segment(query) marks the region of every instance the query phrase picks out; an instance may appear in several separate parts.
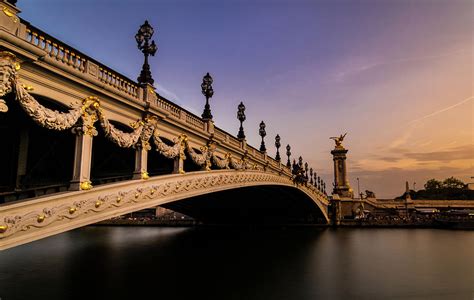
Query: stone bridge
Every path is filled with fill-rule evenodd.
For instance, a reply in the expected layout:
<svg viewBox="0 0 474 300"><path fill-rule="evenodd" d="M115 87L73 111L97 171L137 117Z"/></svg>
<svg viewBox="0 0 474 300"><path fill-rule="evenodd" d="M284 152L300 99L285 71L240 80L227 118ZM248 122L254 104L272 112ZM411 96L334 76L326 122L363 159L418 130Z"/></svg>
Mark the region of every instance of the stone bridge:
<svg viewBox="0 0 474 300"><path fill-rule="evenodd" d="M202 117L197 116L159 95L154 88L147 60L153 50L147 36L141 48L147 58L137 83L21 19L17 7L2 0L0 16L0 134L2 141L0 152L0 250L145 208L163 205L209 223L274 222L311 223L328 221L328 200L324 184L301 159L291 164L289 144L287 148L288 161L282 163L278 150L281 141L278 135L277 152L275 159L267 155L264 142L265 126L261 124L262 145L259 150L247 144L241 123L245 120L244 106L238 107L241 126L238 138L215 126L207 103ZM212 77L206 75L201 86L207 102L212 95ZM144 41L137 33L137 42Z"/></svg>

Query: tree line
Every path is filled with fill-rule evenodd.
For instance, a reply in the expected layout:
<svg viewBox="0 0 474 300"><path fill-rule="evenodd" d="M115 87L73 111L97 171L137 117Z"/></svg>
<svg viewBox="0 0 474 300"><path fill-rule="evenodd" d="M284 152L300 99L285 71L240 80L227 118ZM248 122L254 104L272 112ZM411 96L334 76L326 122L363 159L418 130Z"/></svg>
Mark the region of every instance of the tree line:
<svg viewBox="0 0 474 300"><path fill-rule="evenodd" d="M468 189L468 185L462 181L454 177L450 177L441 181L433 178L428 180L424 185L424 189L418 190L419 191L410 190L409 193L413 200L419 199L440 200L474 200L474 190ZM405 193L396 199L405 199Z"/></svg>

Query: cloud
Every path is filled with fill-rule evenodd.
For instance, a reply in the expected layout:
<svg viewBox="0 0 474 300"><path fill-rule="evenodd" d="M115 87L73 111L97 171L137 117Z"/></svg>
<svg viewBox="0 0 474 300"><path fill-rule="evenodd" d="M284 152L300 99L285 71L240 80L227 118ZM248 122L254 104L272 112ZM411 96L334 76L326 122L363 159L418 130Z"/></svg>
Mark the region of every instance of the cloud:
<svg viewBox="0 0 474 300"><path fill-rule="evenodd" d="M181 100L175 93L167 89L161 85L160 84L156 84L156 89L158 93L159 94L168 100L169 100L177 104L181 104L182 101Z"/></svg>
<svg viewBox="0 0 474 300"><path fill-rule="evenodd" d="M421 162L426 161L448 162L458 160L465 160L474 159L474 145L465 145L443 151L425 152L420 152L404 153L403 156L407 158L411 158Z"/></svg>
<svg viewBox="0 0 474 300"><path fill-rule="evenodd" d="M472 96L470 97L465 99L457 103L444 108L426 115L417 119L408 122L408 125L416 123L428 118L435 116L441 113L445 112L454 108L470 101L474 100L474 96Z"/></svg>
<svg viewBox="0 0 474 300"><path fill-rule="evenodd" d="M385 66L389 65L409 62L418 61L428 60L441 58L466 52L466 49L459 49L452 51L448 52L439 54L428 55L422 56L408 57L396 59L375 62L369 63L350 69L337 73L335 76L336 81L342 81L347 77L355 75L377 67Z"/></svg>

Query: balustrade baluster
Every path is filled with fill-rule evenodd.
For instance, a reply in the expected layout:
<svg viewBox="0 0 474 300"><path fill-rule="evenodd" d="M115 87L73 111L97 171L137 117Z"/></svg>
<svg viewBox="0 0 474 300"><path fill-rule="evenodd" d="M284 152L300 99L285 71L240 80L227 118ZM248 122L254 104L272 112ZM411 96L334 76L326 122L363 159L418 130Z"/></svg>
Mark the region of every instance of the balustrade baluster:
<svg viewBox="0 0 474 300"><path fill-rule="evenodd" d="M62 62L64 63L68 63L68 59L70 51L67 49L65 49L64 52L64 54L62 58Z"/></svg>
<svg viewBox="0 0 474 300"><path fill-rule="evenodd" d="M62 46L58 46L58 49L56 59L59 61L61 58L61 54L62 56L64 52L64 48Z"/></svg>
<svg viewBox="0 0 474 300"><path fill-rule="evenodd" d="M53 51L53 48L50 40L46 40L46 45L45 49L48 55L51 56L51 52Z"/></svg>

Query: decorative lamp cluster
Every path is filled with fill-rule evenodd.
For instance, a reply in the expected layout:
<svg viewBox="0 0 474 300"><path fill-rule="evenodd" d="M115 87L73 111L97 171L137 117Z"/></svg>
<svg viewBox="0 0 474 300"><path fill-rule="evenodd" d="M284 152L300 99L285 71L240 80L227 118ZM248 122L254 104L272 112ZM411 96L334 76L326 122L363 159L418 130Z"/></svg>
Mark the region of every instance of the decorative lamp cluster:
<svg viewBox="0 0 474 300"><path fill-rule="evenodd" d="M146 20L143 25L141 25L135 37L137 44L138 49L141 50L145 57L144 62L140 75L137 79L140 84L144 85L148 84L153 85L154 81L151 74L150 67L148 63L148 55L154 56L157 50L157 46L153 40L150 44L149 41L155 32L153 28Z"/></svg>

